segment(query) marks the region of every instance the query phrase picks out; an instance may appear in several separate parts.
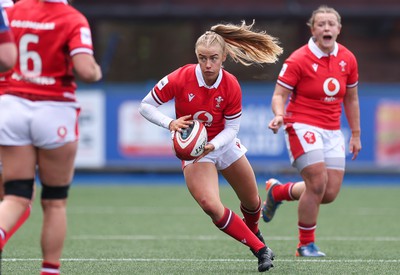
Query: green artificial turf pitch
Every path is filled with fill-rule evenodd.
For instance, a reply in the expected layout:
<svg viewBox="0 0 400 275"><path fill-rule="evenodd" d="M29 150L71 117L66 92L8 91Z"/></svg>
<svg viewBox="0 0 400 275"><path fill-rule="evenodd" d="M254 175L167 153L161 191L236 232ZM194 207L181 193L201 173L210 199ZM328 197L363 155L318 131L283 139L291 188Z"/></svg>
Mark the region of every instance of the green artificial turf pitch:
<svg viewBox="0 0 400 275"><path fill-rule="evenodd" d="M254 274L258 273L256 259L247 247L219 231L192 198L184 185L109 185L89 186L76 184L71 188L68 206L68 233L62 258L61 274L96 274ZM335 203L321 206L317 232L317 244L328 256L323 258L296 258L294 254L297 243L297 202L285 202L279 208L274 219L268 224L260 220L260 228L267 243L276 254L275 267L265 274L400 274L400 187L391 186L381 187L344 186ZM36 198L31 217L9 242L3 252L2 275L25 275L39 274L41 262L40 241L40 232L42 215L38 198ZM238 200L230 187L224 184L220 190L223 203L241 216ZM264 186L260 185L260 194L265 197Z"/></svg>

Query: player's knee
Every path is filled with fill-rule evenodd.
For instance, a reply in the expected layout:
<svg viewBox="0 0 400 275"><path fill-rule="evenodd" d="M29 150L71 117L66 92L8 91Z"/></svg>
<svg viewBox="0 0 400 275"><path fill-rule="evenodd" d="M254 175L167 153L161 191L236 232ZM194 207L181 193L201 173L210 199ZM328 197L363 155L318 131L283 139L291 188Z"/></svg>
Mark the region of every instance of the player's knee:
<svg viewBox="0 0 400 275"><path fill-rule="evenodd" d="M21 180L10 180L5 182L4 185L4 194L7 195L11 195L28 199L30 200L32 197L33 193L34 179L25 179Z"/></svg>
<svg viewBox="0 0 400 275"><path fill-rule="evenodd" d="M216 204L211 201L212 200L203 199L201 200L198 201L198 202L203 211L208 215L214 220L216 215L217 215L217 209Z"/></svg>
<svg viewBox="0 0 400 275"><path fill-rule="evenodd" d="M50 200L65 199L68 197L68 193L70 185L60 186L50 186L43 183L42 184L41 199L46 200Z"/></svg>
<svg viewBox="0 0 400 275"><path fill-rule="evenodd" d="M331 203L336 199L337 195L337 193L331 192L325 192L324 196L321 203L323 204L327 204Z"/></svg>

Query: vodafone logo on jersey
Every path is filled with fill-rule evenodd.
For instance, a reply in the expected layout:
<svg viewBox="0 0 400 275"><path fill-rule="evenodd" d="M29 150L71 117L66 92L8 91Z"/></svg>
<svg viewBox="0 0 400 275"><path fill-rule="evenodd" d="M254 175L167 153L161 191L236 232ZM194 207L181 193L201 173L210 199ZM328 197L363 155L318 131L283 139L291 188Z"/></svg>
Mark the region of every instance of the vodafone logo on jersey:
<svg viewBox="0 0 400 275"><path fill-rule="evenodd" d="M340 85L339 81L335 78L328 78L324 81L323 86L323 90L326 95L331 97L336 95L339 91L340 89Z"/></svg>
<svg viewBox="0 0 400 275"><path fill-rule="evenodd" d="M208 112L204 111L197 111L193 116L193 120L197 120L204 123L204 125L208 127L211 126L213 120L213 116Z"/></svg>

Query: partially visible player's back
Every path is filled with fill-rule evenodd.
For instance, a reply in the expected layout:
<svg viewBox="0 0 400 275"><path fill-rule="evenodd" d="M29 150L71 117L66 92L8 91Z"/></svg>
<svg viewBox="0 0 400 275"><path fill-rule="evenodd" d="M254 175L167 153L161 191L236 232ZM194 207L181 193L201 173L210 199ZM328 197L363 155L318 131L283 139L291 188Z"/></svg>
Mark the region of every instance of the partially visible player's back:
<svg viewBox="0 0 400 275"><path fill-rule="evenodd" d="M4 93L8 86L8 78L11 74L12 72L11 70L9 71L0 73L0 95ZM7 10L14 5L14 2L11 0L0 0L0 5L7 13Z"/></svg>
<svg viewBox="0 0 400 275"><path fill-rule="evenodd" d="M10 87L11 93L31 94L42 97L48 97L52 100L69 101L74 101L76 85L74 79L71 55L78 53L93 53L90 30L87 20L81 13L69 5L66 0L39 1L37 0L25 0L17 3L11 10L9 14L10 20L10 25L15 37L16 42L19 47L19 59L15 67L14 72L10 80Z"/></svg>

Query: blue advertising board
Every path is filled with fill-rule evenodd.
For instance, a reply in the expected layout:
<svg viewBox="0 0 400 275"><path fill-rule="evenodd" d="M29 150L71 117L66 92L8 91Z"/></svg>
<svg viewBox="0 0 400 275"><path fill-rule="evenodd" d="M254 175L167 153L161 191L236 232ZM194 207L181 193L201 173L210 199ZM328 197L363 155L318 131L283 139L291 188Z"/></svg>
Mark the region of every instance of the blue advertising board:
<svg viewBox="0 0 400 275"><path fill-rule="evenodd" d="M104 93L104 125L104 161L99 163L104 167L121 167L134 170L155 171L175 171L180 170L180 161L173 155L171 137L169 131L153 124L144 119L138 112L138 107L142 98L148 93L154 83L142 83L144 84L120 85L105 85L100 88ZM400 104L400 85L386 85L371 84L359 86L359 95L361 116L362 144L363 148L356 161L351 161L351 155L346 147L347 157L347 169L352 170L387 169L385 168L395 169L400 166ZM248 150L247 156L256 171L266 171L291 169L282 130L275 134L267 128L272 116L270 105L275 83L243 83L243 111L242 122L239 137ZM343 132L345 136L347 146L351 131L347 124L344 112L342 118ZM173 117L174 113L173 104L170 103L162 106L164 112Z"/></svg>

